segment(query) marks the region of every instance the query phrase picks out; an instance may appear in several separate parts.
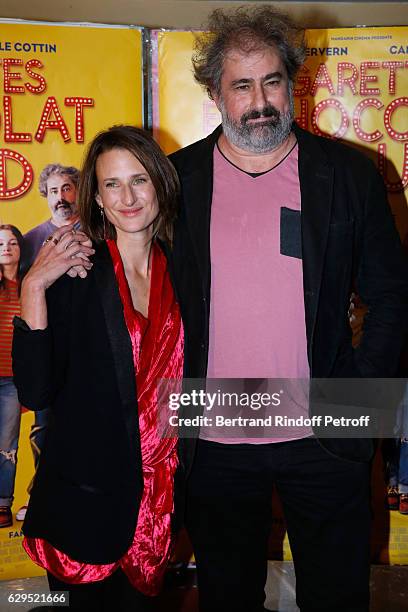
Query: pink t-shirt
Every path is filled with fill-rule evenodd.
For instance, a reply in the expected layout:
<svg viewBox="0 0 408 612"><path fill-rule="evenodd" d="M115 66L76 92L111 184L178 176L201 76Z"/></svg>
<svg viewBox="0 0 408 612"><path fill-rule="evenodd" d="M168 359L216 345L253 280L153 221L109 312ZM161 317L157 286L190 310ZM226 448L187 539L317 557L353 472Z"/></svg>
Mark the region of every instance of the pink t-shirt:
<svg viewBox="0 0 408 612"><path fill-rule="evenodd" d="M300 218L301 199L298 172L298 149L297 144L285 159L269 171L254 177L236 167L223 156L216 146L214 150L214 182L211 215L210 245L211 253L211 301L210 306L208 378L285 378L309 380L303 289L303 277L301 253ZM312 432L303 428L291 430L290 437L277 437L251 438L220 438L214 435L214 430L203 428L199 437L219 442L238 443L269 443L304 437ZM306 385L295 385L292 393L294 403L302 405L304 415L308 414Z"/></svg>

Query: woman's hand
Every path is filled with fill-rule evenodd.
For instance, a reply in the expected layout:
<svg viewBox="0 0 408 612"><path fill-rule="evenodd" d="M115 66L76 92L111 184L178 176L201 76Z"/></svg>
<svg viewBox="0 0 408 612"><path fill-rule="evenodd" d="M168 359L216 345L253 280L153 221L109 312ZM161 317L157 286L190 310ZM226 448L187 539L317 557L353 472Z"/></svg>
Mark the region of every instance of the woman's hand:
<svg viewBox="0 0 408 612"><path fill-rule="evenodd" d="M73 278L79 276L84 279L87 275L87 270L90 268L86 268L84 262L79 265L74 265L67 271L67 275ZM84 237L84 239L81 238L81 245L92 248L92 241L87 235L80 231L82 237ZM77 254L80 258L82 254L84 254L83 251Z"/></svg>
<svg viewBox="0 0 408 612"><path fill-rule="evenodd" d="M87 270L91 270L92 264L88 258L94 253L94 249L89 246L89 239L83 232L75 230L71 224L57 229L44 243L28 273L23 280L21 294L21 316L32 329L45 329L47 325L47 309L45 297L45 291L60 277L74 267L78 267L78 274L82 277L86 276Z"/></svg>
<svg viewBox="0 0 408 612"><path fill-rule="evenodd" d="M28 273L25 278L24 282L36 287L46 289L52 285L57 279L73 267L78 266L85 269L79 276L86 276L86 270L91 269L92 265L88 257L94 253L94 249L89 244L89 238L82 232L74 229L72 225L66 225L58 229L45 241Z"/></svg>

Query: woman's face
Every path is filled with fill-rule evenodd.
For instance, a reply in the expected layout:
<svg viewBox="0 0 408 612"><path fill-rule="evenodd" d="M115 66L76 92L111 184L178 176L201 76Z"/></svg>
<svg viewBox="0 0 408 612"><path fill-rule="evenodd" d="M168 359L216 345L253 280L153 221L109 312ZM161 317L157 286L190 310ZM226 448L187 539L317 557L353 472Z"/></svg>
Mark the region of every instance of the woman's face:
<svg viewBox="0 0 408 612"><path fill-rule="evenodd" d="M100 154L96 162L96 174L98 186L98 191L96 198L98 205L102 207L107 218L115 227L118 233L151 233L153 224L159 213L159 208L155 188L147 171L138 159L126 149L118 148Z"/></svg>
<svg viewBox="0 0 408 612"><path fill-rule="evenodd" d="M20 257L20 248L17 239L14 235L11 230L6 229L2 229L0 232L0 265L14 265L19 263Z"/></svg>

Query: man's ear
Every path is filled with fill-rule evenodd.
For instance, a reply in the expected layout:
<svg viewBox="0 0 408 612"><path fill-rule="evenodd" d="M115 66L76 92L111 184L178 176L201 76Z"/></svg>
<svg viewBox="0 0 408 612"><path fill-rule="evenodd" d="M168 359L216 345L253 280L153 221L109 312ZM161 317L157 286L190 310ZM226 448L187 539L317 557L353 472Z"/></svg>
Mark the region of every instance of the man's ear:
<svg viewBox="0 0 408 612"><path fill-rule="evenodd" d="M219 101L220 101L220 97L216 92L215 90L210 90L208 87L207 91L209 98L214 101L218 110L220 110Z"/></svg>
<svg viewBox="0 0 408 612"><path fill-rule="evenodd" d="M103 208L103 205L101 197L98 192L97 194L96 192L95 196L95 200L97 203L99 207Z"/></svg>

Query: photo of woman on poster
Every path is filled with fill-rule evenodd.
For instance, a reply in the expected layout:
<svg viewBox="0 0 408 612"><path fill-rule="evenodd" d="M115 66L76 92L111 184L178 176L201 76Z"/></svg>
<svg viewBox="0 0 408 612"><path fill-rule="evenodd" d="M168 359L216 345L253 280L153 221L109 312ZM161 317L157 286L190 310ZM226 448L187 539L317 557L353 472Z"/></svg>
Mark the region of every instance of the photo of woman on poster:
<svg viewBox="0 0 408 612"><path fill-rule="evenodd" d="M24 239L18 228L9 224L1 224L0 229L0 528L10 527L13 522L11 507L13 503L21 413L20 403L17 397L17 391L13 383L13 376L11 358L11 351L13 330L12 321L14 316L20 314L20 284L24 269Z"/></svg>
<svg viewBox="0 0 408 612"><path fill-rule="evenodd" d="M170 279L165 251L171 240L171 229L176 209L178 182L175 170L147 131L129 126L117 126L99 134L90 144L81 173L78 201L82 228L96 247L92 249L85 234L69 226L60 227L47 238L23 284L21 317L15 324L13 359L15 379L20 398L30 410L50 405L52 415L24 523L24 547L33 561L47 570L50 589L70 592L70 610L147 610L158 592L172 551L174 507L175 475L178 465L177 438L160 438L156 427L158 378L182 378L184 337L181 317ZM83 279L66 276L67 269L82 263L87 270Z"/></svg>

